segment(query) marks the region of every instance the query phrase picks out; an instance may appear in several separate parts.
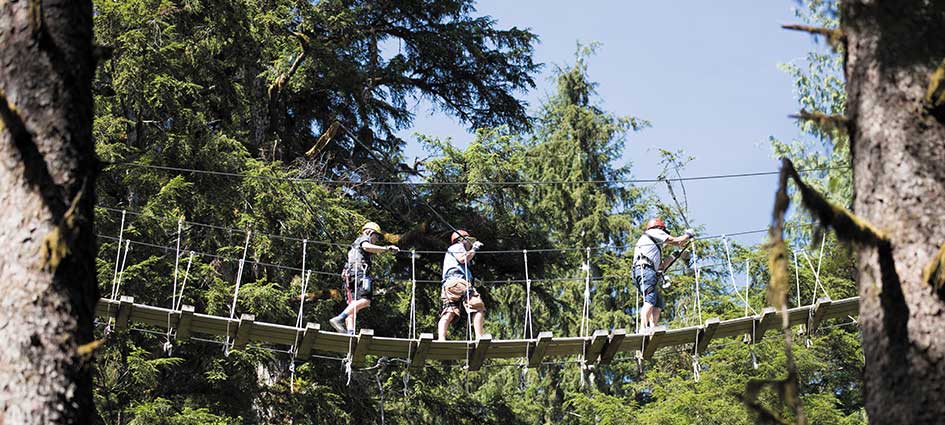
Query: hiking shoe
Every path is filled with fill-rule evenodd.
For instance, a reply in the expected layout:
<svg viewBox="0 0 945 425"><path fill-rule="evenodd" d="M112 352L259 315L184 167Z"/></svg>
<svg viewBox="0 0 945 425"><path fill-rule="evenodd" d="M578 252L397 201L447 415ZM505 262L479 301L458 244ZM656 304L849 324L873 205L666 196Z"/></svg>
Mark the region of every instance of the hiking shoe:
<svg viewBox="0 0 945 425"><path fill-rule="evenodd" d="M346 324L345 326L344 320L340 317L336 316L329 320L330 325L339 333L347 333Z"/></svg>

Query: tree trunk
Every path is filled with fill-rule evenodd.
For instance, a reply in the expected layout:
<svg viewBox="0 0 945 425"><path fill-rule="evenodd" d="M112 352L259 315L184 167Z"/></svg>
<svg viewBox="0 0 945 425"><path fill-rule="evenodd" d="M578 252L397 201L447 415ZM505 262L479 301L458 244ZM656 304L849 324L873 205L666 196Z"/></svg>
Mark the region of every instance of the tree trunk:
<svg viewBox="0 0 945 425"><path fill-rule="evenodd" d="M859 291L861 296L860 317L865 357L866 410L872 423L938 424L945 418L945 318L942 301L923 280L922 272L945 240L945 126L925 109L924 97L932 74L945 55L945 1L905 1L847 0L841 3L842 27L847 43L846 76L854 183L854 210L857 215L887 232L891 244L878 247L857 246Z"/></svg>
<svg viewBox="0 0 945 425"><path fill-rule="evenodd" d="M62 0L0 1L0 156L0 350L0 424L90 423L94 412L88 346L92 339L94 306L98 298L94 264L93 192L96 163L92 138L93 103L90 90L94 66L92 51L92 6L90 1Z"/></svg>

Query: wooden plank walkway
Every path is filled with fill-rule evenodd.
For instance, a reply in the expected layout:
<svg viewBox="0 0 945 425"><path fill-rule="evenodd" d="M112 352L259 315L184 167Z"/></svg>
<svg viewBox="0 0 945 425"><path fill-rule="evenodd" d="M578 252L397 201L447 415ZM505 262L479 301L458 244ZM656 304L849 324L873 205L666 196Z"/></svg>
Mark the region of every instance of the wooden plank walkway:
<svg viewBox="0 0 945 425"><path fill-rule="evenodd" d="M697 343L700 352L705 351L712 339L747 335L757 342L767 332L781 327L781 314L768 307L758 315L726 320L711 318L702 325L673 329L659 327L651 334L632 334L623 329L610 331L598 330L588 337L552 337L551 332L543 332L535 339L493 340L488 334L478 341L435 341L432 334L423 334L416 340L375 336L372 329L363 329L359 335L354 336L321 330L319 323L308 323L303 328L255 321L253 315L246 314L234 319L197 313L192 306L182 306L181 311L135 303L132 297L122 296L120 300L100 299L95 314L106 319L114 319L118 329L129 327L132 322L176 331L177 340L186 340L195 334L231 338L237 347L253 342L289 346L299 344L296 354L299 360L308 360L314 352L348 354L351 348L355 362L362 363L366 355L411 358L411 367L420 367L428 360L464 360L469 356L471 369L480 367L486 360L504 358L526 358L530 367L538 367L544 358L586 355L587 364L609 363L618 352L641 352L646 360L658 349ZM813 305L797 307L788 310L789 326L806 325L811 333L825 320L858 315L858 296L839 300L820 299Z"/></svg>

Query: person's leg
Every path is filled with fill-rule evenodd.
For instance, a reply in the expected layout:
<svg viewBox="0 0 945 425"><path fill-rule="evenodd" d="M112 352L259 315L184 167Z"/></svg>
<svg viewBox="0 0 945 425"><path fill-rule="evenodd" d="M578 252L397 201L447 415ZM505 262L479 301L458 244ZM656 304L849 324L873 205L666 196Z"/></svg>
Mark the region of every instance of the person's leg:
<svg viewBox="0 0 945 425"><path fill-rule="evenodd" d="M644 305L643 312L645 313L644 320L645 326L647 330L651 330L656 326L660 307L659 297L657 285L657 276L655 272L652 268L644 268L641 272L641 286L644 296Z"/></svg>
<svg viewBox="0 0 945 425"><path fill-rule="evenodd" d="M647 302L644 302L642 307L640 311L640 326L642 327L641 332L644 332L649 328L650 324L650 312L652 309L652 305Z"/></svg>
<svg viewBox="0 0 945 425"><path fill-rule="evenodd" d="M448 329L450 325L456 317L456 314L450 311L444 311L438 323L438 340L445 341L447 337L448 333Z"/></svg>
<svg viewBox="0 0 945 425"><path fill-rule="evenodd" d="M355 328L354 318L355 314L359 312L364 309L369 307L371 303L370 299L366 299L362 298L349 304L347 308L344 310L343 315L345 315L345 321L347 329L351 330Z"/></svg>
<svg viewBox="0 0 945 425"><path fill-rule="evenodd" d="M479 339L484 334L483 329L484 331L484 318L485 312L481 311L472 313L473 325L476 338Z"/></svg>

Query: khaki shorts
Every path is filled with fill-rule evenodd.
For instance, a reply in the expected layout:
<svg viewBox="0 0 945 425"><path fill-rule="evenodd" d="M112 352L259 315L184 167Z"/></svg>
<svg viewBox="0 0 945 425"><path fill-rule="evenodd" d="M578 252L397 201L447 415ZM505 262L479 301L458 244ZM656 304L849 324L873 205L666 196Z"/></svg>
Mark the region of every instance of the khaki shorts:
<svg viewBox="0 0 945 425"><path fill-rule="evenodd" d="M449 279L442 285L440 298L442 306L441 311L441 316L452 313L458 316L464 312L471 313L485 312L485 307L479 294L474 287L467 290L468 283L463 279Z"/></svg>

